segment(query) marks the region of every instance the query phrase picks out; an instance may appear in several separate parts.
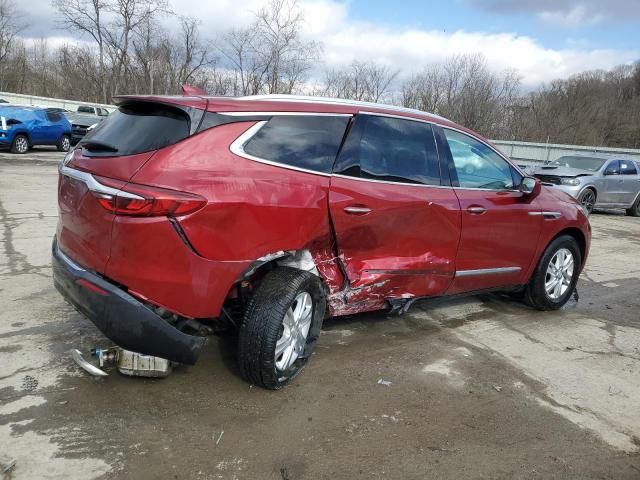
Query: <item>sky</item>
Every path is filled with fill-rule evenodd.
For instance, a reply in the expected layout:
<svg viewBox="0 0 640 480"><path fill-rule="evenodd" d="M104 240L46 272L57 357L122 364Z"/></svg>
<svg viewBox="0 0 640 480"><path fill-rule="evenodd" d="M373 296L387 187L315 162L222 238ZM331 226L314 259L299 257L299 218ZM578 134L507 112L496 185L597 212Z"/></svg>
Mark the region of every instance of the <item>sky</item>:
<svg viewBox="0 0 640 480"><path fill-rule="evenodd" d="M299 0L305 19L304 38L323 42L323 63L316 68L348 66L354 60L382 62L406 76L431 63L443 60L453 55L482 53L493 71L516 69L521 76L523 86L533 88L557 78L564 78L585 70L606 69L640 60L640 0L320 0ZM170 0L174 11L201 19L202 35L214 39L230 27L246 25L265 0ZM78 40L73 33L61 29L49 0L20 0L17 4L22 11L26 27L22 36L33 38L48 38L51 45Z"/></svg>

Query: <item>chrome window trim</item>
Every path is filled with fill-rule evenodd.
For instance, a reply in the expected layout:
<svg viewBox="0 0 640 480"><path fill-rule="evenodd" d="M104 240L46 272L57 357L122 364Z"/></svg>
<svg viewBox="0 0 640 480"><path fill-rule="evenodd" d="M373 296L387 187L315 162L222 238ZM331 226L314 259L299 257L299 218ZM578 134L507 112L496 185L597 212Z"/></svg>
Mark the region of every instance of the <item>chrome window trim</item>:
<svg viewBox="0 0 640 480"><path fill-rule="evenodd" d="M260 158L252 155L245 152L244 147L249 140L265 125L269 122L267 121L259 121L248 129L241 135L230 145L229 150L234 154L243 158L264 164L287 169L326 177L330 177L331 174L293 166Z"/></svg>
<svg viewBox="0 0 640 480"><path fill-rule="evenodd" d="M394 185L400 185L414 187L420 187L441 188L450 189L455 187L439 185L434 185L418 183L411 183L399 182L384 180L371 179L367 178L355 177L339 174L333 174L330 176L344 179L361 181Z"/></svg>
<svg viewBox="0 0 640 480"><path fill-rule="evenodd" d="M101 195L110 196L116 196L133 199L144 200L144 197L127 192L104 185L99 182L89 173L74 169L65 165L61 164L59 168L60 174L74 179L84 183L90 191Z"/></svg>
<svg viewBox="0 0 640 480"><path fill-rule="evenodd" d="M466 277L484 275L504 274L511 273L515 273L521 271L521 267L501 267L499 268L478 269L470 270L461 270L455 272L455 277Z"/></svg>
<svg viewBox="0 0 640 480"><path fill-rule="evenodd" d="M399 185L415 187L422 187L446 189L479 191L488 192L493 192L522 193L518 190L495 190L479 188L465 187L456 187L445 185L435 185L415 183L396 182L394 181L371 179L358 177L354 177L340 174L332 174L331 176L345 179L369 182L380 183L392 185Z"/></svg>

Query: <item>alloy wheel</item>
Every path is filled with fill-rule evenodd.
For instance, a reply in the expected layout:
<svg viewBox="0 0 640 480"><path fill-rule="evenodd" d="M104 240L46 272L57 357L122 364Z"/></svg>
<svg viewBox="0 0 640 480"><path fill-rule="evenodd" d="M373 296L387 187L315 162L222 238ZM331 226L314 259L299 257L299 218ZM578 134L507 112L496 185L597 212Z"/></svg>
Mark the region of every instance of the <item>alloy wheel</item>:
<svg viewBox="0 0 640 480"><path fill-rule="evenodd" d="M309 331L312 322L313 308L313 301L311 295L306 292L301 292L296 297L294 301L287 311L283 320L281 331L281 335L276 344L275 353L275 361L276 367L279 371L283 371L289 368L304 352Z"/></svg>
<svg viewBox="0 0 640 480"><path fill-rule="evenodd" d="M556 301L562 298L569 288L574 274L575 264L573 253L566 248L561 248L553 255L548 265L545 277L545 290L548 297L552 300Z"/></svg>
<svg viewBox="0 0 640 480"><path fill-rule="evenodd" d="M67 152L70 148L70 139L66 136L62 138L61 146L63 151Z"/></svg>
<svg viewBox="0 0 640 480"><path fill-rule="evenodd" d="M27 139L23 136L21 136L15 139L15 147L17 152L20 153L26 153L28 150L28 143Z"/></svg>
<svg viewBox="0 0 640 480"><path fill-rule="evenodd" d="M589 214L592 212L595 205L595 194L591 189L587 190L581 195L580 202L587 212Z"/></svg>

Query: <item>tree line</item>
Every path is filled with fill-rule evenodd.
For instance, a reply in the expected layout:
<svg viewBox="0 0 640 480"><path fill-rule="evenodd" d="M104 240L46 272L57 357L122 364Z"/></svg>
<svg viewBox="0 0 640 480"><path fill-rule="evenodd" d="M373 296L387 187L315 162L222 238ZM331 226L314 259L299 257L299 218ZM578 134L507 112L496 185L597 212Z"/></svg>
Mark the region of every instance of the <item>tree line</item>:
<svg viewBox="0 0 640 480"><path fill-rule="evenodd" d="M58 26L81 37L84 41L53 47L45 40L27 41L20 36L25 26L24 16L15 0L0 0L0 90L108 104L115 94L177 94L184 83L199 87L213 95L298 94L316 95L395 104L441 115L491 138L541 142L640 148L640 64L619 66L610 71L589 71L524 92L518 71L494 72L481 54L461 55L429 65L419 72L399 71L379 62L356 61L343 68L322 69L323 44L304 39L305 20L297 0L267 0L246 26L223 32L213 39L203 37L200 20L174 13L167 0L51 0L57 11ZM171 16L178 28L166 29L167 21Z"/></svg>

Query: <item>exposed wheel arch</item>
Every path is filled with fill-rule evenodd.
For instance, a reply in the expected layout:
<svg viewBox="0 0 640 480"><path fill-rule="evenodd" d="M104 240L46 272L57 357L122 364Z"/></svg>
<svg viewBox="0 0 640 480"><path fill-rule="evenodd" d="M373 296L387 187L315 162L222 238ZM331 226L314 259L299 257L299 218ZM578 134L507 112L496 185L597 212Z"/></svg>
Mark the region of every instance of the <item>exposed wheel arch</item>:
<svg viewBox="0 0 640 480"><path fill-rule="evenodd" d="M329 290L324 278L320 274L310 251L306 249L299 250L283 250L265 255L252 262L239 276L228 290L222 313L226 317L232 317L230 321L238 326L245 309L253 294L260 285L264 277L274 270L285 267L311 273L317 277L326 296Z"/></svg>

